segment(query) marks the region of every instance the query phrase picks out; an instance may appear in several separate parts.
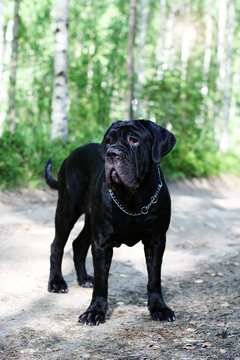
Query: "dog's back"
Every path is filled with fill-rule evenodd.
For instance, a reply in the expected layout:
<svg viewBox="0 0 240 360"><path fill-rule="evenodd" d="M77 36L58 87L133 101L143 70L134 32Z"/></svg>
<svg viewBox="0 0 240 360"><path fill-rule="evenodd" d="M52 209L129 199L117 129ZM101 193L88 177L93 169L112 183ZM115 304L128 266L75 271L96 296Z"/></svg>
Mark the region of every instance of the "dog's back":
<svg viewBox="0 0 240 360"><path fill-rule="evenodd" d="M60 168L57 181L52 174L52 162L50 158L45 167L45 179L48 185L53 189L57 189L61 192L62 185L64 185L67 189L73 186L77 185L78 188L80 184L84 186L84 183L89 183L92 173L99 169L103 168L103 163L100 158L98 151L100 144L96 143L89 143L78 148L73 151L63 162Z"/></svg>
<svg viewBox="0 0 240 360"><path fill-rule="evenodd" d="M66 207L68 202L69 197L74 198L74 207L77 208L72 210L78 213L79 216L85 213L89 202L89 189L92 183L96 181L96 175L102 170L104 165L98 153L98 151L100 144L96 143L89 143L76 149L63 161L58 174L58 180L54 179L51 171L52 167L52 163L50 159L45 167L45 178L48 185L54 189L58 189L59 195L59 202Z"/></svg>

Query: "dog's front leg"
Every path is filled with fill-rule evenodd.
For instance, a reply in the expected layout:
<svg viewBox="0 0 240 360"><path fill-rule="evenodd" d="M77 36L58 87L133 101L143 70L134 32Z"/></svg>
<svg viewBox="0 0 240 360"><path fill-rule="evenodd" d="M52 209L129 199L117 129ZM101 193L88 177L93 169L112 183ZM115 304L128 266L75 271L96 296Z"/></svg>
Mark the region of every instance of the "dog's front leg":
<svg viewBox="0 0 240 360"><path fill-rule="evenodd" d="M148 306L152 319L158 321L163 320L174 321L175 317L174 313L165 303L162 295L161 280L161 271L162 259L165 248L166 236L165 234L150 243L145 243L144 247L146 259L148 274Z"/></svg>
<svg viewBox="0 0 240 360"><path fill-rule="evenodd" d="M99 325L99 323L104 323L105 319L105 315L108 307L107 303L108 287L108 276L112 258L113 251L112 247L107 246L107 243L105 242L101 244L98 240L93 240L92 250L94 270L94 286L91 304L90 305L86 312L79 316L79 322L89 325Z"/></svg>

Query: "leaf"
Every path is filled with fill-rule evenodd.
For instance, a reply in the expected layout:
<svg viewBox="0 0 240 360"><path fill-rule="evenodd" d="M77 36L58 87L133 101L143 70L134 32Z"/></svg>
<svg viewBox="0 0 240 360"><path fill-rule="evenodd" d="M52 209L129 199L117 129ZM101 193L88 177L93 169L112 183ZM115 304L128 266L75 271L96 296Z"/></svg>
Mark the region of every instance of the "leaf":
<svg viewBox="0 0 240 360"><path fill-rule="evenodd" d="M194 332L196 330L193 328L187 328L186 331L189 332Z"/></svg>
<svg viewBox="0 0 240 360"><path fill-rule="evenodd" d="M211 276L216 277L223 277L223 273L219 272L215 272L217 273L211 273Z"/></svg>
<svg viewBox="0 0 240 360"><path fill-rule="evenodd" d="M194 350L196 347L196 345L190 344L186 344L183 348L183 349L190 350Z"/></svg>
<svg viewBox="0 0 240 360"><path fill-rule="evenodd" d="M207 342L203 344L202 347L203 348L208 348L212 346L212 344Z"/></svg>
<svg viewBox="0 0 240 360"><path fill-rule="evenodd" d="M189 322L189 325L196 325L198 323L196 321L192 320Z"/></svg>
<svg viewBox="0 0 240 360"><path fill-rule="evenodd" d="M61 349L57 347L55 347L51 349L53 352L59 351Z"/></svg>
<svg viewBox="0 0 240 360"><path fill-rule="evenodd" d="M123 278L125 278L129 276L125 274L124 274L120 274L119 276Z"/></svg>
<svg viewBox="0 0 240 360"><path fill-rule="evenodd" d="M198 279L194 280L194 283L199 284L205 283L204 282L204 280L202 279Z"/></svg>
<svg viewBox="0 0 240 360"><path fill-rule="evenodd" d="M225 349L219 349L219 353L224 354L228 351Z"/></svg>

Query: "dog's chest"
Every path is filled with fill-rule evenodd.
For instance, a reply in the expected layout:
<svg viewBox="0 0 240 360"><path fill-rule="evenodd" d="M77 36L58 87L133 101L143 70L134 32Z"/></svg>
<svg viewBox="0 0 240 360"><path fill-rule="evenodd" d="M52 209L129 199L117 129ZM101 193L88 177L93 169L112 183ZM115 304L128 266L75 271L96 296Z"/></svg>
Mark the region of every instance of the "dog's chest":
<svg viewBox="0 0 240 360"><path fill-rule="evenodd" d="M136 227L130 226L128 226L128 227L115 230L111 238L113 248L114 247L119 247L123 244L127 245L127 246L131 247L133 246L144 238L145 234L144 230Z"/></svg>

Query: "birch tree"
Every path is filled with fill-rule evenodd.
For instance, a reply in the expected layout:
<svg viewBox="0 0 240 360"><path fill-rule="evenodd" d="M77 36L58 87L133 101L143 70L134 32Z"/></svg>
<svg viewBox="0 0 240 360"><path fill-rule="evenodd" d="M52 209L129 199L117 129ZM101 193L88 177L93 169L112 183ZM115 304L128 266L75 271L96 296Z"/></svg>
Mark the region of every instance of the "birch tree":
<svg viewBox="0 0 240 360"><path fill-rule="evenodd" d="M161 79L163 74L164 68L166 65L166 34L167 36L166 27L167 20L166 5L166 0L161 0L161 23L160 36L158 40L157 51L157 55L156 57L158 69L157 76L159 80Z"/></svg>
<svg viewBox="0 0 240 360"><path fill-rule="evenodd" d="M229 0L228 17L227 40L227 48L226 67L225 71L224 94L224 100L223 117L223 121L221 137L220 144L220 150L225 153L228 149L229 122L229 117L231 101L231 91L232 69L232 62L233 46L234 34L235 12L235 5L234 0Z"/></svg>
<svg viewBox="0 0 240 360"><path fill-rule="evenodd" d="M7 120L9 101L9 95L7 90L10 83L10 71L9 64L11 64L12 51L13 33L13 29L14 23L13 19L9 19L6 25L6 29L5 34L2 35L4 36L3 43L3 48L4 46L2 57L2 61L1 88L0 93L1 91L0 100L0 125L1 123L0 133L2 134L6 122L7 125ZM12 6L12 13L14 13L14 6Z"/></svg>
<svg viewBox="0 0 240 360"><path fill-rule="evenodd" d="M2 76L3 70L2 72L3 58L3 51L4 45L3 47L4 41L3 27L4 25L4 1L2 0L0 0L0 137L1 137L3 129L2 107Z"/></svg>
<svg viewBox="0 0 240 360"><path fill-rule="evenodd" d="M1 100L2 87L1 89L2 79L2 68L3 60L4 36L3 30L4 24L4 4L3 0L0 0L0 98Z"/></svg>
<svg viewBox="0 0 240 360"><path fill-rule="evenodd" d="M14 16L13 33L12 45L11 64L10 75L9 96L8 115L7 117L8 127L11 132L14 132L15 126L15 99L16 77L17 70L18 54L18 44L19 22L19 12L20 0L15 0Z"/></svg>
<svg viewBox="0 0 240 360"><path fill-rule="evenodd" d="M132 110L133 90L133 86L134 64L134 52L135 38L136 18L136 14L137 0L131 0L130 5L129 27L128 36L127 62L126 66L127 68L127 89L126 93L125 114L125 120L131 119L132 117Z"/></svg>
<svg viewBox="0 0 240 360"><path fill-rule="evenodd" d="M55 0L55 20L56 24L55 37L55 46L54 73L54 85L52 102L51 127L51 139L60 138L64 142L66 141L68 134L67 111L67 64L68 42L68 22L69 0Z"/></svg>
<svg viewBox="0 0 240 360"><path fill-rule="evenodd" d="M174 62L176 57L175 53L175 49L173 45L174 41L174 33L173 29L174 29L175 18L177 10L176 4L172 4L171 9L170 7L167 22L167 27L165 44L166 54L166 66L171 72L174 68Z"/></svg>
<svg viewBox="0 0 240 360"><path fill-rule="evenodd" d="M210 67L212 51L213 25L213 17L212 10L214 6L214 2L212 1L211 0L210 6L205 17L205 48L203 64L203 80L201 92L203 96L207 95L208 93L208 78Z"/></svg>
<svg viewBox="0 0 240 360"><path fill-rule="evenodd" d="M225 73L225 37L226 21L226 17L227 5L226 0L220 0L218 4L219 5L218 12L218 26L217 45L216 64L218 71L218 75L216 81L216 88L215 105L214 114L215 122L214 127L216 142L219 143L220 134L221 126L221 100L223 96L223 92Z"/></svg>
<svg viewBox="0 0 240 360"><path fill-rule="evenodd" d="M137 79L135 88L137 97L136 106L135 108L136 118L144 117L143 114L143 107L141 98L144 80L145 58L145 51L146 35L147 31L148 9L148 0L141 0L140 6L141 10L141 13L139 29L139 55L136 63L136 67Z"/></svg>
<svg viewBox="0 0 240 360"><path fill-rule="evenodd" d="M181 52L181 63L182 81L185 81L187 77L187 72L188 62L190 57L191 47L192 47L195 40L195 30L191 23L189 15L190 11L189 7L186 11L187 13L183 27L182 31Z"/></svg>
<svg viewBox="0 0 240 360"><path fill-rule="evenodd" d="M213 111L213 105L211 101L207 96L209 91L209 84L208 86L209 80L209 75L212 53L213 31L213 17L214 1L212 0L208 6L207 4L206 11L207 9L205 16L205 48L203 62L203 74L201 92L203 99L201 109L201 113L199 121L200 121L201 125L203 125L205 120L205 116L206 116L209 110Z"/></svg>

